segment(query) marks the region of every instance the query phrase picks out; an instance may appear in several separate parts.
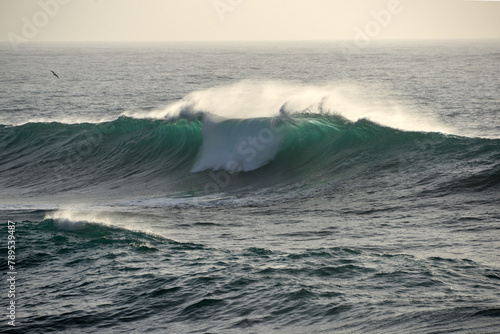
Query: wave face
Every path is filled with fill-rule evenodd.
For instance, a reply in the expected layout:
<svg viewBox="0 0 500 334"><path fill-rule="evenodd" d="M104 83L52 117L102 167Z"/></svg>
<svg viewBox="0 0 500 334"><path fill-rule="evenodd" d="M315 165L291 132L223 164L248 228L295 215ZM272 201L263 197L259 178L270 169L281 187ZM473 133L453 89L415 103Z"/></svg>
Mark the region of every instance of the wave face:
<svg viewBox="0 0 500 334"><path fill-rule="evenodd" d="M277 119L272 119L258 118L256 119L215 121L206 121L203 127L203 142L199 158L196 162L191 171L198 172L209 169L216 170L225 170L233 173L243 171L251 171L259 168L272 161L279 151L283 142L284 136L282 128L277 128Z"/></svg>
<svg viewBox="0 0 500 334"><path fill-rule="evenodd" d="M500 140L462 137L433 133L403 131L380 125L365 119L352 122L338 115L309 113L245 119L221 119L209 114L199 114L167 121L121 117L113 121L93 124L30 123L18 126L1 126L0 131L0 174L4 195L15 193L26 196L38 196L68 193L88 194L94 196L98 193L114 196L132 191L148 196L175 194L182 196L197 196L217 192L246 188L253 190L274 186L274 191L298 184L310 187L331 182L354 179L370 179L391 176L394 180L404 175L405 181L428 182L451 189L458 188L486 189L498 185L500 178Z"/></svg>

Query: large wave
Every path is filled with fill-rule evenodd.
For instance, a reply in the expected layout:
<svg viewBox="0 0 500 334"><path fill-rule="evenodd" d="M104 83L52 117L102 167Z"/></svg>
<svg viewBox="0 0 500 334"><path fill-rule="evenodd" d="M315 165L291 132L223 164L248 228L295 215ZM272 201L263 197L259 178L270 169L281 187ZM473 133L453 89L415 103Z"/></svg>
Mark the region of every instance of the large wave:
<svg viewBox="0 0 500 334"><path fill-rule="evenodd" d="M269 186L275 183L295 183L305 179L333 179L356 172L377 173L410 173L420 166L431 166L450 169L454 164L470 164L469 177L485 172L486 182L498 182L499 140L451 136L437 133L408 132L382 126L364 119L354 122L336 115L302 114L269 118L214 120L203 121L204 115L193 120L182 118L175 121L146 120L121 117L114 121L96 124L31 123L19 126L0 128L0 177L6 194L14 190L23 195L63 192L77 192L91 196L100 193L128 192L129 187L145 193L154 190L159 193L179 192L197 194L206 190L207 177L213 177L214 171L223 171L238 178L254 185L261 181Z"/></svg>
<svg viewBox="0 0 500 334"><path fill-rule="evenodd" d="M410 119L402 113L388 121L390 112L385 114L376 105L369 114L382 121L356 117L353 106L336 108L332 104L336 94L325 89L267 84L243 83L227 88L217 88L195 93L161 111L150 111L102 122L69 124L40 122L12 126L0 125L0 196L5 199L11 196L24 198L76 193L81 198L101 196L105 198L196 197L214 193L269 188L286 193L294 185L314 187L342 180L404 177L401 182L407 182L413 174L419 180L429 178L448 189L475 188L485 189L499 184L500 139L471 138L426 131L428 121L411 123L407 128L417 127L417 132L388 124ZM234 117L231 110L240 106L246 108L235 114L246 117Z"/></svg>

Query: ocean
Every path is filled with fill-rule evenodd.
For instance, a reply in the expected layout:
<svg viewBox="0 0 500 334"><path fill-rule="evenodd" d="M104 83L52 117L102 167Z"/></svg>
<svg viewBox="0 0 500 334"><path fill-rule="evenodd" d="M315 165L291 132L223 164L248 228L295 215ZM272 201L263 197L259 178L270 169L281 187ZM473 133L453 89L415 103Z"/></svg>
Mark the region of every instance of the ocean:
<svg viewBox="0 0 500 334"><path fill-rule="evenodd" d="M500 42L466 40L462 41L379 42L358 50L336 42L160 43L27 44L16 53L7 43L0 46L0 236L3 240L1 332L48 333L499 333L500 325Z"/></svg>

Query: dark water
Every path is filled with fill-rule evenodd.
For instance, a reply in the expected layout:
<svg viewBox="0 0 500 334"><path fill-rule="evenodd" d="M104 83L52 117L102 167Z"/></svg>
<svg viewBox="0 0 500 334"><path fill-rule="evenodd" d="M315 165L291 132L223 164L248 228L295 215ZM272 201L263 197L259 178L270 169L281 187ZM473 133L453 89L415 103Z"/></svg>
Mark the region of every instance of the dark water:
<svg viewBox="0 0 500 334"><path fill-rule="evenodd" d="M185 45L31 45L17 54L4 45L0 52L0 204L1 232L7 242L7 220L16 222L16 330L20 332L62 332L255 333L356 332L379 333L496 333L500 328L500 138L499 43L460 42L439 44L378 45L348 56L335 44ZM4 283L9 269L4 260L1 269ZM5 315L1 331L10 329ZM5 310L10 299L3 297L2 306ZM59 74L59 80L51 76L50 68Z"/></svg>

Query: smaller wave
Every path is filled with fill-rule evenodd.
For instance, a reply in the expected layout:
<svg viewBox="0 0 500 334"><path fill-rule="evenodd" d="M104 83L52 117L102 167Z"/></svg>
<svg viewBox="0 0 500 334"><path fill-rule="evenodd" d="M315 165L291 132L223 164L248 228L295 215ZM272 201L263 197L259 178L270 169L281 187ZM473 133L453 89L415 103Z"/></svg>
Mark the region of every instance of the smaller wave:
<svg viewBox="0 0 500 334"><path fill-rule="evenodd" d="M83 223L92 223L106 225L111 226L115 225L120 220L118 214L110 212L98 211L81 211L73 209L62 209L49 212L45 215L44 220L51 219L58 222L59 227L63 230L71 230L76 228Z"/></svg>
<svg viewBox="0 0 500 334"><path fill-rule="evenodd" d="M146 215L123 211L119 212L115 211L95 210L61 209L46 213L42 221L33 223L27 220L26 224L34 224L34 233L38 232L48 234L52 240L62 238L65 242L70 243L76 239L66 239L67 233L78 236L82 240L91 240L90 244L98 246L105 245L119 245L128 246L140 252L147 252L156 251L162 245L167 245L171 249L186 251L197 249L205 249L205 245L188 241L176 241L168 236L165 230L160 227L164 225L157 222L164 222L164 217L160 217L153 225L154 217Z"/></svg>
<svg viewBox="0 0 500 334"><path fill-rule="evenodd" d="M146 214L142 214L128 211L113 211L108 208L81 209L77 208L63 208L56 210L46 212L43 221L52 221L58 231L78 232L95 231L98 233L118 232L122 234L125 232L134 234L142 238L163 240L173 244L178 242L166 237L164 231L160 228L154 228L157 217Z"/></svg>

